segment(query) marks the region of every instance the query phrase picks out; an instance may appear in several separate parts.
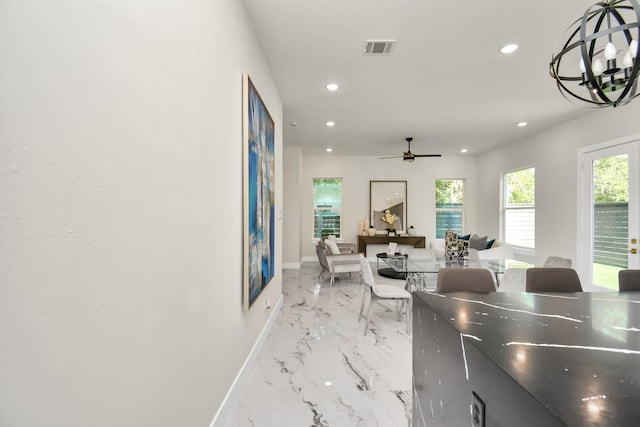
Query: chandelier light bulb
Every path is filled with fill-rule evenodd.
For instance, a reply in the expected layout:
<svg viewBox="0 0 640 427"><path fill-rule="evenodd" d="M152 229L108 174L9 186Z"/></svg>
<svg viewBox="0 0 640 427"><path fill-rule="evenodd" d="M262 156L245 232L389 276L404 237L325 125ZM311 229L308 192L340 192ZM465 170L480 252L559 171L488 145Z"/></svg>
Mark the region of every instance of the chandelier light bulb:
<svg viewBox="0 0 640 427"><path fill-rule="evenodd" d="M604 67L602 63L599 59L596 59L593 64L593 68L592 69L595 76L601 76L604 70Z"/></svg>
<svg viewBox="0 0 640 427"><path fill-rule="evenodd" d="M604 51L604 55L605 59L610 60L615 59L617 52L617 51L613 43L609 42L608 42L606 46Z"/></svg>
<svg viewBox="0 0 640 427"><path fill-rule="evenodd" d="M629 45L629 53L630 53L632 58L636 58L637 55L638 43L636 39L632 39L632 40Z"/></svg>
<svg viewBox="0 0 640 427"><path fill-rule="evenodd" d="M626 68L631 68L633 65L633 58L630 52L629 51L624 55L623 60L623 66Z"/></svg>
<svg viewBox="0 0 640 427"><path fill-rule="evenodd" d="M583 73L587 72L586 71L586 68L585 63L583 58L581 58L579 64L579 70Z"/></svg>

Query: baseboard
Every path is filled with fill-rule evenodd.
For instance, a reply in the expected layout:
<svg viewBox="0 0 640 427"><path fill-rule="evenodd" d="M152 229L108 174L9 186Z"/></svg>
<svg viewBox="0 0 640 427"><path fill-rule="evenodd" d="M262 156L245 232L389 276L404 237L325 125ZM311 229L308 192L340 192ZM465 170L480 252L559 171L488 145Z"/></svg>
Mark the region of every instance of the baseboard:
<svg viewBox="0 0 640 427"><path fill-rule="evenodd" d="M283 263L282 266L283 269L300 269L301 265L301 263L297 262L299 263Z"/></svg>
<svg viewBox="0 0 640 427"><path fill-rule="evenodd" d="M276 320L280 314L283 303L283 294L281 294L261 332L225 397L209 427L223 427L227 421L240 392L242 386L246 381L267 338Z"/></svg>

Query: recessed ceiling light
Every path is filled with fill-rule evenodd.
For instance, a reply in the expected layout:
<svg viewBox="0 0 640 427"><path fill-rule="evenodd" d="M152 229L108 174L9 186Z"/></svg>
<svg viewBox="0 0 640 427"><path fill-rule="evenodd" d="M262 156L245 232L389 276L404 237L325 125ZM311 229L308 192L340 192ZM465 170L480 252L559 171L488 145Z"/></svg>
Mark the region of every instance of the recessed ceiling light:
<svg viewBox="0 0 640 427"><path fill-rule="evenodd" d="M528 123L524 121L520 122L518 122L517 125L519 127L523 127L527 126Z"/></svg>
<svg viewBox="0 0 640 427"><path fill-rule="evenodd" d="M330 83L326 85L326 89L330 91L336 91L339 87L339 85L335 83Z"/></svg>
<svg viewBox="0 0 640 427"><path fill-rule="evenodd" d="M467 153L468 151L468 149L467 148L463 148L459 151L462 153Z"/></svg>
<svg viewBox="0 0 640 427"><path fill-rule="evenodd" d="M333 127L335 124L335 122L331 121L327 121L326 124L326 126L331 127Z"/></svg>
<svg viewBox="0 0 640 427"><path fill-rule="evenodd" d="M514 43L510 44L508 44L503 46L500 50L501 53L506 54L510 54L514 52L518 49L518 45Z"/></svg>
<svg viewBox="0 0 640 427"><path fill-rule="evenodd" d="M334 150L331 148L326 148L326 152L331 152Z"/></svg>

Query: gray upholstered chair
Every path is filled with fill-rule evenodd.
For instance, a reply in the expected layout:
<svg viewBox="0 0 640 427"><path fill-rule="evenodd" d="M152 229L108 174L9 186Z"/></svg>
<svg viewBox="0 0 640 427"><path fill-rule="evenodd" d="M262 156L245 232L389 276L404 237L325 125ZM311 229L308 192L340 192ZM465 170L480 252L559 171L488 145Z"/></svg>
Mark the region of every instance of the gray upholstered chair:
<svg viewBox="0 0 640 427"><path fill-rule="evenodd" d="M461 291L483 293L496 291L495 283L492 274L489 270L481 268L441 268L438 272L436 292L456 292Z"/></svg>
<svg viewBox="0 0 640 427"><path fill-rule="evenodd" d="M321 270L318 276L319 279L327 272L330 276L330 286L333 286L335 282L335 275L341 273L347 273L350 275L355 272L360 272L361 268L360 259L363 254L354 253L349 250L345 253L334 254L328 246L322 239L316 245L316 251Z"/></svg>
<svg viewBox="0 0 640 427"><path fill-rule="evenodd" d="M366 335L371 316L372 308L375 303L382 300L395 301L398 314L398 320L401 320L402 313L404 312L407 324L406 327L407 333L410 333L411 313L411 294L401 286L393 284L376 284L369 263L363 255L361 258L361 270L363 286L363 295L360 312L358 319L364 317L366 321L364 331L364 335ZM364 316L364 309L367 296L369 301L366 316Z"/></svg>
<svg viewBox="0 0 640 427"><path fill-rule="evenodd" d="M569 268L559 267L530 268L526 270L526 292L582 292L582 287L579 278L575 270Z"/></svg>
<svg viewBox="0 0 640 427"><path fill-rule="evenodd" d="M570 258L566 258L557 256L550 256L546 258L543 267L552 268L550 267L559 268L572 268L572 261Z"/></svg>
<svg viewBox="0 0 640 427"><path fill-rule="evenodd" d="M619 284L619 291L623 292L626 291L640 291L640 270L620 270L618 274Z"/></svg>

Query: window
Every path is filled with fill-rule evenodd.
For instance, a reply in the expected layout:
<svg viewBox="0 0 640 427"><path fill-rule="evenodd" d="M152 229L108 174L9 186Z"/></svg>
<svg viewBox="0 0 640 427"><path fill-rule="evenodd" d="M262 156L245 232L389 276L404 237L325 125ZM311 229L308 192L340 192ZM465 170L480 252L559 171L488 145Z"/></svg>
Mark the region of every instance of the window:
<svg viewBox="0 0 640 427"><path fill-rule="evenodd" d="M529 248L535 248L535 168L529 168L506 173L503 176L503 234L505 242L514 245Z"/></svg>
<svg viewBox="0 0 640 427"><path fill-rule="evenodd" d="M314 238L319 238L333 233L336 237L341 237L342 203L342 178L317 178L313 180L314 204L314 225L313 234Z"/></svg>
<svg viewBox="0 0 640 427"><path fill-rule="evenodd" d="M436 179L436 238L445 238L445 232L449 230L454 231L460 234L463 230L464 220L464 180L456 179Z"/></svg>

